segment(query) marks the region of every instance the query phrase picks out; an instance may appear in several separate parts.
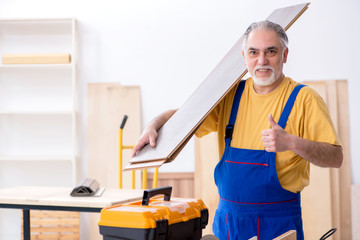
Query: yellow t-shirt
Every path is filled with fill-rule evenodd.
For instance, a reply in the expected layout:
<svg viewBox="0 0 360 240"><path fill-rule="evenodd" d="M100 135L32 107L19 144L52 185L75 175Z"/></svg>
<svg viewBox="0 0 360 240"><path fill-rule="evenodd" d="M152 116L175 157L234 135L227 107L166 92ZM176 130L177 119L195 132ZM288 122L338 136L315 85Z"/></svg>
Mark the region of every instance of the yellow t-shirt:
<svg viewBox="0 0 360 240"><path fill-rule="evenodd" d="M285 77L281 84L273 91L268 94L262 95L256 93L253 87L253 82L251 78L247 79L240 103L230 147L260 150L265 150L261 138L261 132L265 129L271 128L270 124L268 120L268 116L271 112L275 121L278 122L283 109L293 89L300 84L287 77ZM299 92L287 122L285 130L289 133L311 141L326 142L335 145L340 145L335 129L329 115L326 104L316 91L309 87L304 87ZM309 162L301 157L290 151L276 153L276 167L280 183L286 189L293 192L300 192L303 188L309 184ZM233 101L236 90L235 86L215 108L196 131L196 135L200 137L217 130L219 139L219 150L221 156L224 151L225 143L224 144L225 130L229 120Z"/></svg>

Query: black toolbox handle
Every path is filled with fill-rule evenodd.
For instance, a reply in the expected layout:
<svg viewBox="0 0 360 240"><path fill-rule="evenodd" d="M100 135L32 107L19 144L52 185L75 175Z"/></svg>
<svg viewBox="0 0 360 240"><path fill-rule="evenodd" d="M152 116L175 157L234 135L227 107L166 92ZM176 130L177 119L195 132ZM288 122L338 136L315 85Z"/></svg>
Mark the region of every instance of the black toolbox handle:
<svg viewBox="0 0 360 240"><path fill-rule="evenodd" d="M164 201L170 201L171 196L172 186L164 186L166 187L161 187L152 189L144 190L142 202L142 205L147 206L149 203L150 198L156 195L163 194L164 194Z"/></svg>

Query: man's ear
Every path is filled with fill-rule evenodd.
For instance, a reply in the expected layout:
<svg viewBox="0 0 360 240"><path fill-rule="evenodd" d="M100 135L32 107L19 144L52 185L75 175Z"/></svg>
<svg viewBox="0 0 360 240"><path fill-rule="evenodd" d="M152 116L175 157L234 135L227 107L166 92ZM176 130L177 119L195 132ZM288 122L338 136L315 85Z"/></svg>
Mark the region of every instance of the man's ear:
<svg viewBox="0 0 360 240"><path fill-rule="evenodd" d="M289 50L290 49L286 48L283 54L283 63L286 63L287 62L287 58Z"/></svg>
<svg viewBox="0 0 360 240"><path fill-rule="evenodd" d="M247 65L244 51L242 49L242 53L245 65Z"/></svg>

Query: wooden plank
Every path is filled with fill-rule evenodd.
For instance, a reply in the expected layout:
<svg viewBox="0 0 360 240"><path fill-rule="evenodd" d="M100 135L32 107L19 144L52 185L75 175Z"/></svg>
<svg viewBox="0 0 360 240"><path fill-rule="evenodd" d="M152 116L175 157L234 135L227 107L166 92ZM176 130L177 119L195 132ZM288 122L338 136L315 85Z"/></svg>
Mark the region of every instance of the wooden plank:
<svg viewBox="0 0 360 240"><path fill-rule="evenodd" d="M315 165L311 164L310 169L310 185L305 188L301 193L301 197L302 199L301 203L302 207L303 225L305 239L310 239L316 236L320 237L323 233L332 228L332 202L330 178L331 178L330 169L328 168L322 168ZM323 82L313 81L307 81L303 83L315 89L324 100L326 102L328 102L327 85Z"/></svg>
<svg viewBox="0 0 360 240"><path fill-rule="evenodd" d="M30 212L32 218L53 218L57 217L66 218L74 218L78 217L79 212L63 211L45 211L41 210L35 211L34 210ZM37 214L34 214L35 213Z"/></svg>
<svg viewBox="0 0 360 240"><path fill-rule="evenodd" d="M35 218L31 217L31 224L34 225L54 225L58 224L63 225L73 225L78 224L79 220L74 218L69 219L69 218L64 217L52 218Z"/></svg>
<svg viewBox="0 0 360 240"><path fill-rule="evenodd" d="M67 64L71 62L71 56L72 55L68 54L63 53L65 54L3 54L2 57L2 63L5 64Z"/></svg>
<svg viewBox="0 0 360 240"><path fill-rule="evenodd" d="M341 210L340 213L340 224L341 234L339 239L351 239L352 226L351 219L351 215L352 211L351 206L351 169L350 146L350 139L349 116L348 89L348 85L346 80L336 80L336 86L338 97L337 96L338 122L338 132L339 136L343 149L343 163L341 169L332 169L339 172L339 188L340 204L337 208Z"/></svg>
<svg viewBox="0 0 360 240"><path fill-rule="evenodd" d="M320 236L326 232L327 230L331 229L333 225L332 220L332 207L331 194L330 173L330 169L326 168L322 168L311 164L310 171L310 185L303 190L301 194L302 215L303 219L303 226L305 239L309 239L310 236Z"/></svg>
<svg viewBox="0 0 360 240"><path fill-rule="evenodd" d="M295 240L297 239L296 232L295 230L291 230L287 232L278 237L277 237L272 240Z"/></svg>
<svg viewBox="0 0 360 240"><path fill-rule="evenodd" d="M51 226L35 227L31 227L31 231L33 232L44 233L48 233L57 232L64 233L79 232L79 226L63 226L59 225L61 226Z"/></svg>
<svg viewBox="0 0 360 240"><path fill-rule="evenodd" d="M135 144L139 137L141 132L141 116L140 111L141 107L140 100L140 90L139 86L122 86L118 83L88 83L88 147L89 177L94 178L104 187L118 187L119 177L120 172L119 165L119 128L124 115L128 115L128 119L123 130L123 145L131 145ZM90 239L101 239L97 224L100 214L90 214ZM131 172L123 173L123 188L131 188ZM130 159L131 149L123 151L123 165L121 168L125 167ZM140 171L136 171L136 188L141 189L141 175Z"/></svg>
<svg viewBox="0 0 360 240"><path fill-rule="evenodd" d="M130 160L130 164L134 164L156 160L163 160L166 162L171 162L179 151L182 149L198 127L216 105L236 84L246 74L247 70L241 54L243 35L235 44L215 68L200 85L190 97L166 123L159 131L159 135L157 141L157 145L154 149L147 145L141 150L138 155ZM268 18L286 28L287 28L307 9L308 3L275 10Z"/></svg>
<svg viewBox="0 0 360 240"><path fill-rule="evenodd" d="M302 193L302 203L305 235L305 239L314 236L320 236L325 232L333 227L337 227L337 233L332 236L331 239L351 239L351 189L350 153L349 132L348 97L347 80L329 80L327 81L305 81L304 83L314 88L322 97L328 106L330 115L332 119L342 145L344 157L343 163L341 169L331 168L322 168L311 165L310 178L310 184ZM315 196L322 196L316 199ZM316 216L312 213L317 212Z"/></svg>
<svg viewBox="0 0 360 240"><path fill-rule="evenodd" d="M123 131L123 145L131 145L135 144L139 137L141 132L140 101L140 88L137 86L122 86L117 83L88 83L88 148L89 170L89 177L94 178L104 187L118 187L119 169L119 138L118 131L124 115L128 115L128 119ZM124 173L123 178L123 188L131 188L131 173ZM131 150L123 150L123 167L125 167L130 159ZM136 178L137 188L141 187L140 175L138 172Z"/></svg>
<svg viewBox="0 0 360 240"><path fill-rule="evenodd" d="M340 184L340 176L339 169L332 168L334 169L329 169L330 173L331 198L332 226L337 227L337 237L335 234L333 237L334 240L341 239L342 232L341 225L341 207ZM337 85L335 81L329 81L325 82L327 89L327 103L332 121L337 132L338 132L339 124L338 117L339 113L339 109L337 104L338 102L338 94L336 86Z"/></svg>
<svg viewBox="0 0 360 240"><path fill-rule="evenodd" d="M31 240L53 240L51 239L58 240L78 240L80 239L80 235L78 234L71 235L65 234L67 235L63 234L59 233L60 234L53 234L35 235L31 235Z"/></svg>
<svg viewBox="0 0 360 240"><path fill-rule="evenodd" d="M154 168L162 166L162 164L164 164L166 160L151 160L149 161L133 163L128 164L124 170L125 171L141 169L146 168Z"/></svg>
<svg viewBox="0 0 360 240"><path fill-rule="evenodd" d="M219 160L218 138L218 134L214 132L200 138L195 137L194 141L195 147L194 146L195 152L195 197L202 199L205 204L208 208L209 212L209 222L204 230L204 234L213 234L212 227L213 221L218 204L219 195L214 180L214 170Z"/></svg>
<svg viewBox="0 0 360 240"><path fill-rule="evenodd" d="M351 188L351 198L352 214L352 218L351 216L352 222L352 240L360 240L360 185L352 185Z"/></svg>

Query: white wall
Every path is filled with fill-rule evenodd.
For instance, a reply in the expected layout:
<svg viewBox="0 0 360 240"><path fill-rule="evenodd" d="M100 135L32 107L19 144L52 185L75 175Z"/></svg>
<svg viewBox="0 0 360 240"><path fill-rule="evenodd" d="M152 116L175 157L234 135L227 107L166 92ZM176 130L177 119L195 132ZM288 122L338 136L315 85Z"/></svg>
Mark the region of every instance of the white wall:
<svg viewBox="0 0 360 240"><path fill-rule="evenodd" d="M190 95L241 35L251 22L260 20L271 13L273 9L303 2L296 0L264 0L250 1L228 0L217 1L205 0L105 0L101 1L69 0L54 1L42 0L0 0L0 18L53 18L74 17L78 20L79 30L79 62L81 147L81 165L79 180L87 175L87 128L87 107L86 102L87 82L119 82L124 85L141 85L143 124L151 120L157 114L167 109L179 107ZM298 81L315 80L348 79L349 86L352 174L353 183L360 184L360 161L360 152L356 149L360 144L359 133L360 114L358 104L360 97L357 93L360 88L359 70L360 42L360 2L356 0L318 0L312 2L309 8L288 32L290 41L290 54L285 69L285 73ZM193 148L191 142L174 162L163 167L160 171L194 171Z"/></svg>

